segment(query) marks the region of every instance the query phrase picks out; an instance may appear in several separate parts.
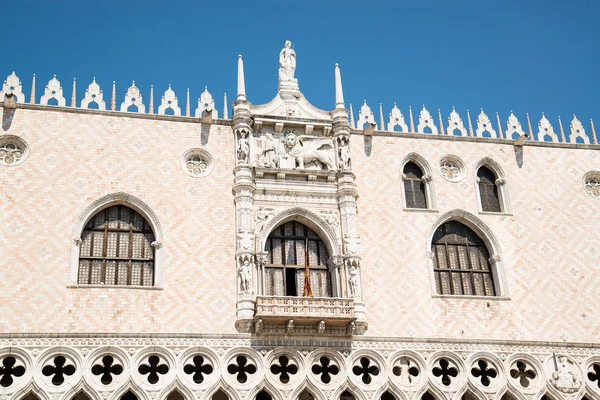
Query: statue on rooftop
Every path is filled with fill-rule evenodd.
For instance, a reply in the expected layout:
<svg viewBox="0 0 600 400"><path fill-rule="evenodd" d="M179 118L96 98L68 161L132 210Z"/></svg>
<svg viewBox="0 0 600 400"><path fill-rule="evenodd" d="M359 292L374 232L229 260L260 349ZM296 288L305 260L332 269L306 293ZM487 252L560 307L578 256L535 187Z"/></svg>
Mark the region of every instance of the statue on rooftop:
<svg viewBox="0 0 600 400"><path fill-rule="evenodd" d="M291 41L286 40L284 44L284 48L281 50L279 58L279 82L289 81L294 79L294 74L296 66L296 55L295 51L291 47Z"/></svg>

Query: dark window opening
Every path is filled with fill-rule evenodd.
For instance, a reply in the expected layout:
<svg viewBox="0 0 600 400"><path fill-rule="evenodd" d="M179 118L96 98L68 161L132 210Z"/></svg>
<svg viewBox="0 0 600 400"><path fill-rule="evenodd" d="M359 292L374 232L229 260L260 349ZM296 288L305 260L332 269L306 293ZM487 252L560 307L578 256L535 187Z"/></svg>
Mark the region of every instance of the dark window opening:
<svg viewBox="0 0 600 400"><path fill-rule="evenodd" d="M155 239L150 225L141 215L131 208L121 205L116 205L100 211L87 223L82 233L80 249L78 284L152 286L154 282L154 249L152 245Z"/></svg>
<svg viewBox="0 0 600 400"><path fill-rule="evenodd" d="M425 184L422 179L424 174L420 167L416 164L412 162L407 162L403 168L404 180L404 184L406 203L406 208L415 208L426 209L427 207L425 188Z"/></svg>
<svg viewBox="0 0 600 400"><path fill-rule="evenodd" d="M456 221L449 221L438 228L434 234L432 244L433 260L437 292L444 295L468 295L491 296L496 295L491 268L489 262L489 252L483 240L470 228Z"/></svg>
<svg viewBox="0 0 600 400"><path fill-rule="evenodd" d="M308 227L297 221L291 221L279 226L268 237L265 250L269 253L264 273L265 289L265 295L272 296L302 296L306 294L305 285L308 277L308 284L306 289L310 288L313 297L332 297L331 279L327 265L329 255L324 243L318 235Z"/></svg>
<svg viewBox="0 0 600 400"><path fill-rule="evenodd" d="M482 211L489 212L501 212L500 201L499 199L498 188L496 184L496 176L491 170L484 166L483 166L478 169L477 175L479 182L478 184Z"/></svg>

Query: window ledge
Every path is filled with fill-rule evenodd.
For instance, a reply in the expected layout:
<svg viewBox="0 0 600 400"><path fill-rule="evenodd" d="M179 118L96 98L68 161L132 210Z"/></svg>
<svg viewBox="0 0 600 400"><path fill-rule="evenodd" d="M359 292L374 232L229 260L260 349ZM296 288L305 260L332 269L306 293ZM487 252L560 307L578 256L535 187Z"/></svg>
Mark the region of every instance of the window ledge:
<svg viewBox="0 0 600 400"><path fill-rule="evenodd" d="M439 211L434 209L430 209L414 208L403 208L403 211L408 212L414 212L433 213L438 213Z"/></svg>
<svg viewBox="0 0 600 400"><path fill-rule="evenodd" d="M488 215L505 216L513 216L513 214L512 213L500 212L493 212L479 211L479 214L484 215Z"/></svg>
<svg viewBox="0 0 600 400"><path fill-rule="evenodd" d="M443 299L447 299L470 300L478 300L491 301L489 300L496 301L509 301L512 299L507 296L482 296L460 295L448 295L432 294L432 298Z"/></svg>
<svg viewBox="0 0 600 400"><path fill-rule="evenodd" d="M143 286L121 285L90 285L76 284L67 285L67 288L72 289L104 288L105 289L125 289L146 290L163 290L163 287L155 286Z"/></svg>

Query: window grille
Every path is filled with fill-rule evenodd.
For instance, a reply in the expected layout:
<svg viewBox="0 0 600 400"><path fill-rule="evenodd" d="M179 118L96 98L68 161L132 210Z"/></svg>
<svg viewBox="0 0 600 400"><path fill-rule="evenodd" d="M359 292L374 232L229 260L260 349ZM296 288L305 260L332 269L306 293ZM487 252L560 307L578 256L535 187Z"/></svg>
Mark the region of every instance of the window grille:
<svg viewBox="0 0 600 400"><path fill-rule="evenodd" d="M496 176L491 170L483 166L478 169L477 175L479 182L479 191L482 211L489 212L501 212L500 201L498 193L498 188L496 185Z"/></svg>
<svg viewBox="0 0 600 400"><path fill-rule="evenodd" d="M403 168L404 180L404 185L406 201L406 208L415 208L426 209L427 207L425 188L425 184L422 179L423 173L419 166L412 162L407 162Z"/></svg>
<svg viewBox="0 0 600 400"><path fill-rule="evenodd" d="M466 226L456 221L449 221L438 228L434 234L432 245L433 260L437 293L444 295L468 295L491 296L496 296L491 268L489 264L489 253L482 239L472 230Z"/></svg>
<svg viewBox="0 0 600 400"><path fill-rule="evenodd" d="M141 215L131 208L121 205L116 205L102 210L93 216L86 225L82 233L80 249L78 283L85 284L99 285L103 284L111 285L152 286L154 281L154 250L151 244L155 241L154 234L149 224Z"/></svg>
<svg viewBox="0 0 600 400"><path fill-rule="evenodd" d="M268 254L267 264L265 266L265 295L276 296L302 296L304 292L305 268L308 267L310 288L314 297L332 297L332 291L331 278L327 266L329 256L326 248L319 236L308 227L297 221L291 221L277 227L268 237L265 250Z"/></svg>

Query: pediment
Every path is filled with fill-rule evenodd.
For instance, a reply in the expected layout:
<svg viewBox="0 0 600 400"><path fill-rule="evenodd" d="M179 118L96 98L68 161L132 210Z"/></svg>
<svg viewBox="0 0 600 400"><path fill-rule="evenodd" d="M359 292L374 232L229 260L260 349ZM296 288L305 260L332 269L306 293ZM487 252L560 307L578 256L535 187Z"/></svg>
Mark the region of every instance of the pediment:
<svg viewBox="0 0 600 400"><path fill-rule="evenodd" d="M293 118L331 121L332 119L329 112L318 108L309 103L301 92L297 91L290 91L280 90L273 100L265 104L251 106L251 112L253 115Z"/></svg>

